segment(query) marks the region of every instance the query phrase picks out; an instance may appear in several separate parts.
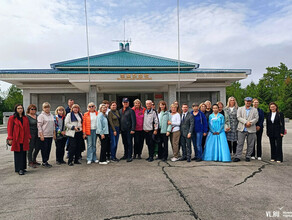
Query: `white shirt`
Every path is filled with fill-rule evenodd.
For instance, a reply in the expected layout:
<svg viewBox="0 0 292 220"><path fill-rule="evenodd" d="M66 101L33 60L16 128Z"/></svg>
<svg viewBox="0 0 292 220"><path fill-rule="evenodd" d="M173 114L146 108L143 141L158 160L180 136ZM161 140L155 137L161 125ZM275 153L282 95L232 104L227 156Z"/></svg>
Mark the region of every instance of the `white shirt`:
<svg viewBox="0 0 292 220"><path fill-rule="evenodd" d="M234 107L229 107L231 112L234 110Z"/></svg>
<svg viewBox="0 0 292 220"><path fill-rule="evenodd" d="M276 112L272 112L271 119L272 123L274 123L275 117L276 116Z"/></svg>
<svg viewBox="0 0 292 220"><path fill-rule="evenodd" d="M179 113L175 113L177 114L171 115L171 120L172 132L175 132L180 130L181 118Z"/></svg>
<svg viewBox="0 0 292 220"><path fill-rule="evenodd" d="M97 120L96 122L97 118L96 113L94 112L90 112L90 116L91 124L90 122L91 128L91 130L95 130L97 127Z"/></svg>

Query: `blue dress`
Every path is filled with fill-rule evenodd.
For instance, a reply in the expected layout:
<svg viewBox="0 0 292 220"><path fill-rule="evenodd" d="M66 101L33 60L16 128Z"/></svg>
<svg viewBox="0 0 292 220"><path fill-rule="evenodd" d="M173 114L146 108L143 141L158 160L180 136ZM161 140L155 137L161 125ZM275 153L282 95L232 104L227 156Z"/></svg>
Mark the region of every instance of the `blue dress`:
<svg viewBox="0 0 292 220"><path fill-rule="evenodd" d="M231 160L230 153L226 136L224 129L225 122L223 114L218 113L216 117L213 112L209 117L209 128L210 130L207 137L206 141L205 148L202 159L206 161L215 161L230 162ZM219 132L219 135L214 135L213 132Z"/></svg>

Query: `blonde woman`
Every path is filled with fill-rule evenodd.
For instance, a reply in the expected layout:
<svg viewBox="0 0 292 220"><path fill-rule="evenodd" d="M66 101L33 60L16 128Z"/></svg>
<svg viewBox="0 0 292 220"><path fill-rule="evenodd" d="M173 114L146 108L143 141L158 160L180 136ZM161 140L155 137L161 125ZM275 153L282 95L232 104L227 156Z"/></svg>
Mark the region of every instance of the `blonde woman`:
<svg viewBox="0 0 292 220"><path fill-rule="evenodd" d="M96 111L96 107L94 103L92 102L91 101L88 105L87 110L88 108L88 112L85 113L83 119L83 138L86 139L87 139L87 163L88 165L92 163L92 162L96 163L100 162L97 160L96 151L96 142L97 138L96 134L97 122L97 118L98 112Z"/></svg>
<svg viewBox="0 0 292 220"><path fill-rule="evenodd" d="M180 114L177 112L178 106L179 105L173 104L171 106L171 119L168 123L168 125L171 125L171 128L170 139L173 151L173 156L171 159L172 162L178 161L179 159L179 147L180 133L180 129L181 119Z"/></svg>
<svg viewBox="0 0 292 220"><path fill-rule="evenodd" d="M74 130L75 132L74 137L69 137L68 151L69 155L68 164L70 166L72 166L75 164L82 164L79 160L81 152L81 147L83 147L84 143L83 137L82 126L83 119L82 115L80 111L80 107L78 104L74 104L71 109L70 113L66 115L65 121L65 125L67 129ZM73 157L74 159L74 164L73 163Z"/></svg>
<svg viewBox="0 0 292 220"><path fill-rule="evenodd" d="M51 168L53 166L52 165L48 163L48 162L50 155L52 142L53 138L56 139L54 117L50 112L51 105L48 102L44 102L42 106L43 111L42 112L37 118L38 135L39 139L39 144L41 152L42 158L42 166L47 168Z"/></svg>
<svg viewBox="0 0 292 220"><path fill-rule="evenodd" d="M56 137L55 141L56 149L56 162L58 165L65 164L67 163L64 160L65 147L67 139L67 138L65 135L65 121L66 111L64 107L59 105L55 111L54 122L55 120L55 127Z"/></svg>
<svg viewBox="0 0 292 220"><path fill-rule="evenodd" d="M224 112L229 115L230 129L226 134L228 142L229 149L231 154L235 154L236 152L238 137L237 127L238 125L237 113L238 105L236 100L233 96L228 98L227 105Z"/></svg>

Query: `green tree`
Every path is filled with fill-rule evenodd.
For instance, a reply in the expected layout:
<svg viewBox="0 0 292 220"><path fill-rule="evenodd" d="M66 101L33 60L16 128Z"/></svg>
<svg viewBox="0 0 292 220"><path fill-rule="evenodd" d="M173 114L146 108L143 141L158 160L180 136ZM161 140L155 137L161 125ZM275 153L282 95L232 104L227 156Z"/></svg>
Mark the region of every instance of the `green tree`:
<svg viewBox="0 0 292 220"><path fill-rule="evenodd" d="M9 88L8 93L3 102L4 104L4 111L14 111L14 106L17 104L21 104L23 103L23 99L22 90L18 88L14 85L13 85Z"/></svg>
<svg viewBox="0 0 292 220"><path fill-rule="evenodd" d="M228 98L232 96L236 98L237 101L239 106L242 106L244 102L244 93L245 93L244 89L241 88L241 83L239 82L233 82L230 86L226 87L226 100L228 100Z"/></svg>
<svg viewBox="0 0 292 220"><path fill-rule="evenodd" d="M285 117L292 118L292 81L290 77L288 77L285 81L284 94L285 106L284 104L283 110Z"/></svg>

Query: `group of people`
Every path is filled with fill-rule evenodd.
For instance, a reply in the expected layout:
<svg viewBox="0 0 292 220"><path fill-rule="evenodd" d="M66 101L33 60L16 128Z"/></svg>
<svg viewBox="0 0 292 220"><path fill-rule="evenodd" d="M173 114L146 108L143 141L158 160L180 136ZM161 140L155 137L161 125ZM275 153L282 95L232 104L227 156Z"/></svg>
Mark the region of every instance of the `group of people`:
<svg viewBox="0 0 292 220"><path fill-rule="evenodd" d="M53 167L49 162L51 147L54 139L56 147L56 161L57 165L66 164L64 157L68 158L68 165L81 164L82 152L86 150L85 139L87 143L87 164L95 163L107 164L111 161L115 162L120 161L116 156L120 133L125 152L120 160L131 162L135 159L141 159L145 139L148 150L148 161L152 162L155 158L164 161L168 161L168 145L170 139L173 155L171 161L212 161L230 162L233 155L233 162L240 162L245 141L247 139L247 148L245 159L248 163L252 159L262 160L262 139L264 119L264 112L259 107L259 100L246 97L244 106L238 107L235 97L230 97L225 108L222 101L212 105L210 101L200 103L193 103L191 111L185 102L180 107L177 101L171 104L169 110L166 101L160 100L157 110L153 101L147 100L144 107L139 99L134 100L134 107L130 108L128 98L122 98L122 108L118 110L116 101L109 102L105 100L97 107L92 101L88 104L86 113L82 114L80 106L71 99L68 100L68 107L58 106L54 116L51 112L51 107L48 102L42 103L42 112L37 116L37 107L33 104L29 105L25 114L23 105L19 104L15 105L14 114L9 119L7 128L8 134L7 141L14 153L15 171L20 175L25 174L28 160L28 165L33 168L41 165L47 168ZM271 148L271 161L283 162L282 139L285 133L285 126L284 115L280 112L276 103L272 102L268 105L270 111L266 118L266 126ZM100 154L98 159L96 149L97 137L100 141ZM38 163L36 159L40 150L42 158L42 163ZM192 159L192 143L195 153ZM69 152L65 156L65 148Z"/></svg>

